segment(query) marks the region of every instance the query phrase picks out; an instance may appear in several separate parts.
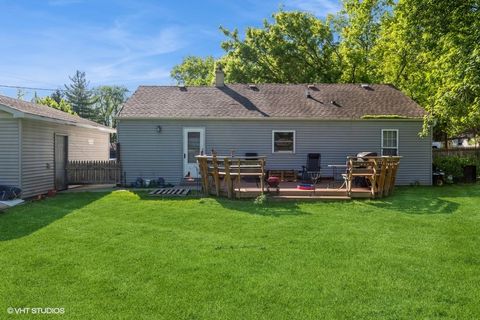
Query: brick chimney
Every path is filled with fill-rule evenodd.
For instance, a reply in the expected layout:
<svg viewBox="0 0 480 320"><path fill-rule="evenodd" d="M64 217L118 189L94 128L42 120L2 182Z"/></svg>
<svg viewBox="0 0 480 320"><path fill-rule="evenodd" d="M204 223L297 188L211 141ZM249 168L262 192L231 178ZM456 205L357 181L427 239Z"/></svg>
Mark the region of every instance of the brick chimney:
<svg viewBox="0 0 480 320"><path fill-rule="evenodd" d="M216 64L215 71L215 86L218 87L222 87L225 85L224 81L225 75L221 64L217 62Z"/></svg>

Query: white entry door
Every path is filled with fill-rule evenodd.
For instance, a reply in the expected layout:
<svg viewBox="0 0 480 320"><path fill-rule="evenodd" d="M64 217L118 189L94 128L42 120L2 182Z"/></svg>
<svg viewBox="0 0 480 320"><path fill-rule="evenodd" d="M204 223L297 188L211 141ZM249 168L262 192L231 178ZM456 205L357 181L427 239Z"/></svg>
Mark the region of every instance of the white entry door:
<svg viewBox="0 0 480 320"><path fill-rule="evenodd" d="M184 177L187 176L198 178L199 176L199 170L197 162L195 156L199 155L205 152L205 128L184 128L183 131L183 167L183 171Z"/></svg>

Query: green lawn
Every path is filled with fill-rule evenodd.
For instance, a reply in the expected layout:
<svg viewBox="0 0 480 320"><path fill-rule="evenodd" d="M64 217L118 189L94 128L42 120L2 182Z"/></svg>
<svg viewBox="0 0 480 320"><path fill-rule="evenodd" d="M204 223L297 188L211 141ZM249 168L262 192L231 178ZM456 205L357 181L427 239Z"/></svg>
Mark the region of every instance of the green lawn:
<svg viewBox="0 0 480 320"><path fill-rule="evenodd" d="M163 200L125 191L106 193L72 193L14 208L0 215L0 319L8 318L7 307L64 307L65 313L50 318L77 319L316 319L345 318L353 319L480 318L480 185L436 188L420 187L398 188L394 197L375 201L329 202L280 202L259 206L250 201L233 201L212 198ZM39 319L43 316L15 315L13 319Z"/></svg>

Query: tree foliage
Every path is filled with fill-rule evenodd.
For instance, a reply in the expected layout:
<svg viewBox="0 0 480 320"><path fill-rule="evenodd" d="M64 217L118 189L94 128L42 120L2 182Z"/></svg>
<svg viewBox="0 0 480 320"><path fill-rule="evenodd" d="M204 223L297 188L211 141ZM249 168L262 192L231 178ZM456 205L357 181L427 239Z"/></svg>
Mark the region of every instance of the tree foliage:
<svg viewBox="0 0 480 320"><path fill-rule="evenodd" d="M221 59L225 71L227 82L284 83L335 82L338 78L340 71L336 62L338 53L334 41L333 33L328 23L317 18L311 14L302 12L286 12L282 10L272 15L273 22L265 20L262 28L248 28L242 40L237 29L231 31L221 27L221 30L227 38L221 45L227 54Z"/></svg>
<svg viewBox="0 0 480 320"><path fill-rule="evenodd" d="M103 125L112 127L116 127L116 122L114 118L118 112L121 105L125 102L128 91L126 87L120 86L101 86L94 89L94 93L96 100L94 107L95 113L95 120Z"/></svg>
<svg viewBox="0 0 480 320"><path fill-rule="evenodd" d="M70 104L73 108L74 112L78 114L81 117L88 119L95 120L96 116L94 111L92 107L96 102L96 98L93 93L89 88L89 83L86 79L85 73L77 70L74 76L69 77L71 81L71 85L65 85L65 95L66 99Z"/></svg>
<svg viewBox="0 0 480 320"><path fill-rule="evenodd" d="M310 83L314 82L381 83L391 83L415 100L428 111L429 115L425 120L425 134L434 123L437 130L453 135L470 131L475 133L480 131L480 0L453 1L449 0L343 0L343 8L339 13L324 20L304 12L287 12L282 10L272 15L272 20L265 20L261 28L247 28L243 36L236 30L221 29L226 38L220 45L226 53L218 59L223 64L227 82L254 83ZM207 64L204 59L189 56L172 70L172 78L189 85L213 83L214 60L210 57Z"/></svg>
<svg viewBox="0 0 480 320"><path fill-rule="evenodd" d="M36 97L34 100L35 103L51 107L71 114L75 114L72 107L66 100L62 99L58 102L51 97L52 96L49 96L41 98Z"/></svg>
<svg viewBox="0 0 480 320"><path fill-rule="evenodd" d="M65 96L63 92L59 89L57 89L49 96L58 103L60 103L64 97Z"/></svg>
<svg viewBox="0 0 480 320"><path fill-rule="evenodd" d="M176 80L178 84L191 85L211 85L214 80L214 69L215 61L212 56L208 56L204 58L200 57L190 56L186 56L180 64L176 65L171 71L171 77Z"/></svg>
<svg viewBox="0 0 480 320"><path fill-rule="evenodd" d="M379 54L378 61L383 80L394 84L425 107L437 124L437 129L445 131L449 136L469 131L477 131L480 127L480 104L479 100L480 76L480 8L479 0L450 1L446 0L426 1L403 0L398 2L390 18L382 26L382 35L376 50ZM427 118L425 124L434 123Z"/></svg>
<svg viewBox="0 0 480 320"><path fill-rule="evenodd" d="M332 19L337 33L340 39L338 46L341 59L341 73L340 82L355 83L368 83L377 82L381 77L378 73L377 67L378 58L374 49L376 47L380 34L382 23L389 15L389 11L393 4L391 0L366 0L362 1L354 0L344 0L342 10Z"/></svg>

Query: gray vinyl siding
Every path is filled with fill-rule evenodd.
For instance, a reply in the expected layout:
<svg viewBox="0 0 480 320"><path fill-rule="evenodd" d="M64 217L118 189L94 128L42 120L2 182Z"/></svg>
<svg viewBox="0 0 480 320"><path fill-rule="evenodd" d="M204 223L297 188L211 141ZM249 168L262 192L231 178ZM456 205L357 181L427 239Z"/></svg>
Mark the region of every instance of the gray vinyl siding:
<svg viewBox="0 0 480 320"><path fill-rule="evenodd" d="M69 160L109 160L109 134L95 129L90 129L41 121L29 120L22 120L22 187L24 191L24 197L29 197L45 193L54 188L54 138L55 134L68 135L68 156Z"/></svg>
<svg viewBox="0 0 480 320"><path fill-rule="evenodd" d="M0 185L5 185L20 186L19 155L19 120L14 118L8 113L0 111Z"/></svg>
<svg viewBox="0 0 480 320"><path fill-rule="evenodd" d="M420 138L418 134L423 126L421 121L366 120L356 121L312 121L290 120L286 121L224 120L119 120L118 133L123 170L126 174L127 183L133 182L137 177L151 178L164 177L166 181L175 184L179 182L183 175L183 127L201 127L206 129L206 152L210 154L212 147L221 155L229 154L232 149L238 155L242 155L246 152L256 152L267 157L267 168L292 168L300 170L306 161L307 153L321 152L321 165L324 176L332 176L332 171L327 164L344 164L348 155L354 155L359 152L366 151L381 153L381 129L399 129L399 154L402 158L396 184L403 185L418 182L424 185L431 185L431 137ZM296 154L272 154L272 130L296 130ZM162 128L161 133L156 130L159 124Z"/></svg>

